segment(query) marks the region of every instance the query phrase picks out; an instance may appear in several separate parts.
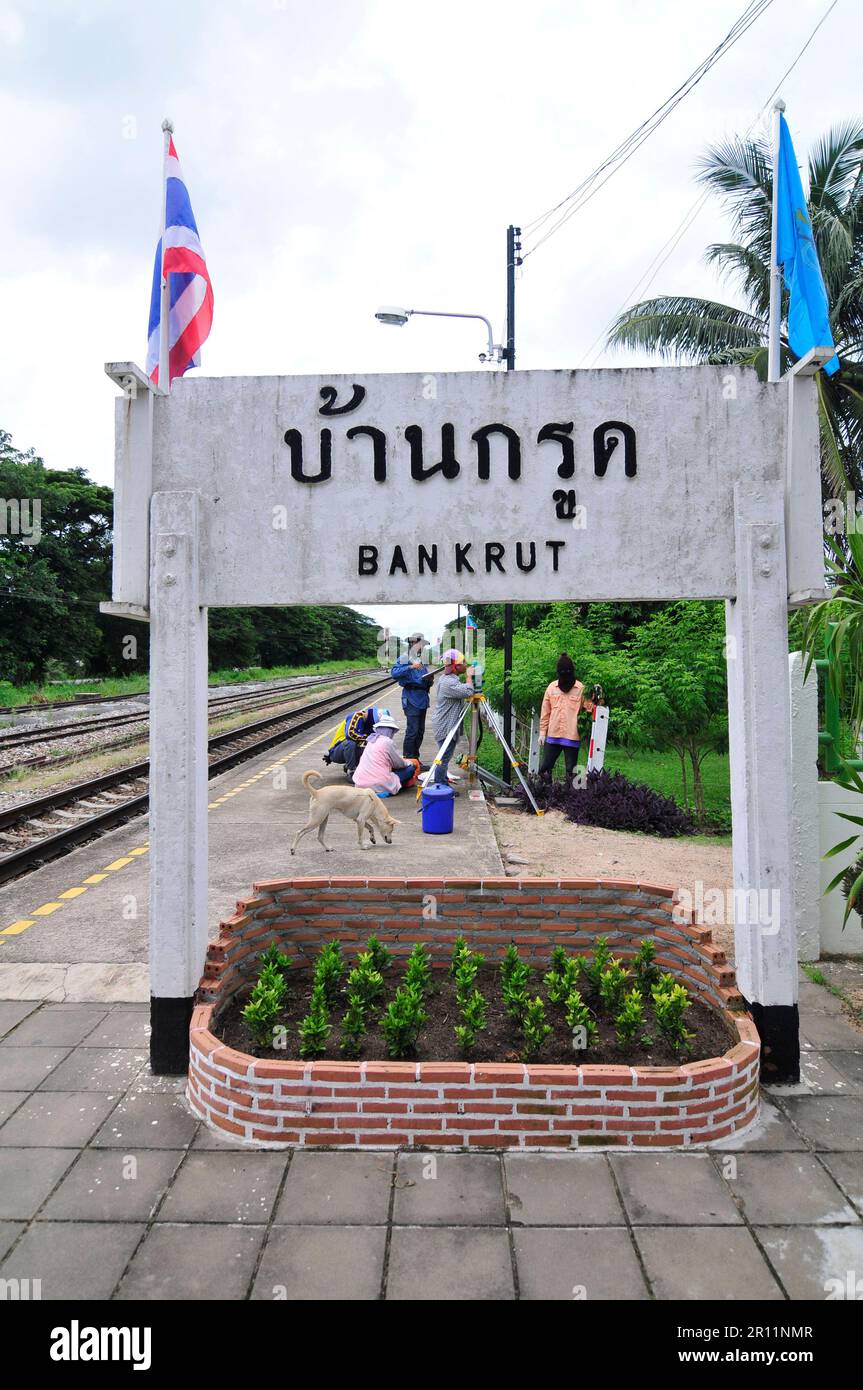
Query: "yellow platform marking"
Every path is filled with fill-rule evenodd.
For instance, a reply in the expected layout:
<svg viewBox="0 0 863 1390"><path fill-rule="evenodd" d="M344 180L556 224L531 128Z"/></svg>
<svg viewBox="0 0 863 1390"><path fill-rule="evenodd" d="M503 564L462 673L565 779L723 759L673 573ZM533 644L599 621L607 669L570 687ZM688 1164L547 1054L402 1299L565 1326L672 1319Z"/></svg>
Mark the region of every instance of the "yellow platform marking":
<svg viewBox="0 0 863 1390"><path fill-rule="evenodd" d="M127 856L117 859L105 867L105 872L114 871L126 866L128 863L132 862L131 857Z"/></svg>
<svg viewBox="0 0 863 1390"><path fill-rule="evenodd" d="M58 895L59 898L65 900L74 899L89 890L84 886L77 886L69 889Z"/></svg>
<svg viewBox="0 0 863 1390"><path fill-rule="evenodd" d="M95 884L104 880L108 875L104 873L95 873L84 879L84 883L89 884Z"/></svg>
<svg viewBox="0 0 863 1390"><path fill-rule="evenodd" d="M31 926L35 924L33 920L29 919L19 919L1 932L0 935L6 936L10 936L19 934Z"/></svg>
<svg viewBox="0 0 863 1390"><path fill-rule="evenodd" d="M54 901L43 904L38 908L33 910L33 917L49 915L60 908L62 904Z"/></svg>

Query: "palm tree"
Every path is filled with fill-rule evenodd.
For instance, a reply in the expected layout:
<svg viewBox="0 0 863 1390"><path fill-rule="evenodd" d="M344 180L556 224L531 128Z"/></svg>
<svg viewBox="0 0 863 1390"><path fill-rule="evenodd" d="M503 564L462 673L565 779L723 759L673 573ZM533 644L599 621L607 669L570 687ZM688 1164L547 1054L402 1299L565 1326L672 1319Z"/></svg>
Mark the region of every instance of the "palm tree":
<svg viewBox="0 0 863 1390"><path fill-rule="evenodd" d="M722 198L732 211L735 241L710 245L706 260L738 285L747 305L746 309L689 296L662 296L624 309L609 333L608 345L653 351L662 358L714 364L752 364L766 380L768 335L772 190L772 152L767 142L737 138L709 149L701 162L699 182ZM863 495L863 123L850 122L833 128L817 143L809 159L809 210L830 306L830 321L842 368L833 377L817 372L822 446L822 474L830 495L843 497L847 489ZM796 360L784 334L780 345L783 371ZM787 310L787 292L783 291L783 321Z"/></svg>

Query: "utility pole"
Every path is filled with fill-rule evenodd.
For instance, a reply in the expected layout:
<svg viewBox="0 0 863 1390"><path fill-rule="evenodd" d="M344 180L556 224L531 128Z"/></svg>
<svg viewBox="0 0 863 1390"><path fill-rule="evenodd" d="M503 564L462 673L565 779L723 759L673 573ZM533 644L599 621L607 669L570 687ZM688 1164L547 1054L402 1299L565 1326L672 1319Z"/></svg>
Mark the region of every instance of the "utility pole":
<svg viewBox="0 0 863 1390"><path fill-rule="evenodd" d="M506 371L515 370L515 268L521 264L521 229L510 224L507 231L506 269L507 273L506 316L506 348L505 353ZM506 742L512 746L512 707L511 684L513 624L513 605L507 602L504 606L504 678L503 723ZM502 771L503 781L507 784L511 783L512 769L509 757L504 751Z"/></svg>

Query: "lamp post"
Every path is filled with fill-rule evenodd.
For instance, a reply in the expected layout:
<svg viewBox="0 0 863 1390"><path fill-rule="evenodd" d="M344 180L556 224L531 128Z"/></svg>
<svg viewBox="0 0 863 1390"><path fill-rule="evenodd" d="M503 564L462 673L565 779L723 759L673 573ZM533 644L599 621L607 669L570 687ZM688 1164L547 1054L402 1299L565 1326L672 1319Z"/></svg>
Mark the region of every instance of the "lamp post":
<svg viewBox="0 0 863 1390"><path fill-rule="evenodd" d="M406 309L396 306L383 306L375 312L375 318L385 325L403 327L413 315L423 316L468 319L482 322L486 326L488 342L487 352L479 355L481 362L491 361L498 363L506 358L506 348L493 342L493 333L490 321L484 315L446 311L431 311L415 309Z"/></svg>

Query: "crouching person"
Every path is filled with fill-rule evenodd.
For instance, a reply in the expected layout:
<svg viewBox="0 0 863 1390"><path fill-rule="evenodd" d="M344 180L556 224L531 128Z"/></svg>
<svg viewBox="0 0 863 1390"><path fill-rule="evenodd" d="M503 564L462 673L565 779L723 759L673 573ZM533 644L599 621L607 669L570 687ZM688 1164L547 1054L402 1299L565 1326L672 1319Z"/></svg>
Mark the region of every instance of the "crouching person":
<svg viewBox="0 0 863 1390"><path fill-rule="evenodd" d="M397 794L403 787L413 785L419 770L419 759L405 759L395 747L394 736L398 729L396 721L388 714L383 714L378 719L368 739L353 776L354 786L370 788L380 796L391 796Z"/></svg>
<svg viewBox="0 0 863 1390"><path fill-rule="evenodd" d="M349 713L341 722L323 758L324 763L343 765L347 776L352 778L368 739L378 718L390 712L374 706Z"/></svg>

